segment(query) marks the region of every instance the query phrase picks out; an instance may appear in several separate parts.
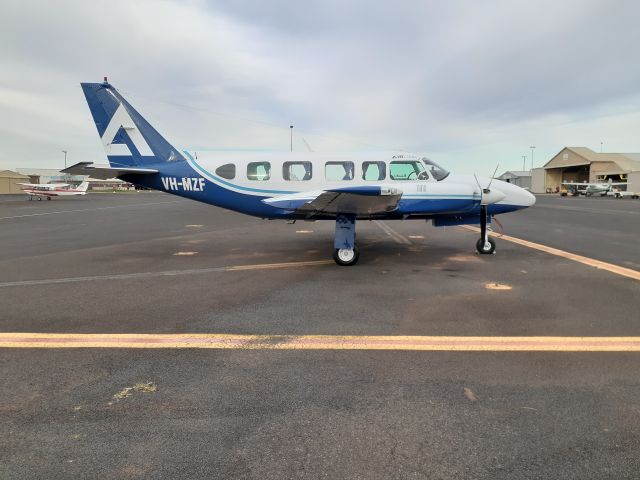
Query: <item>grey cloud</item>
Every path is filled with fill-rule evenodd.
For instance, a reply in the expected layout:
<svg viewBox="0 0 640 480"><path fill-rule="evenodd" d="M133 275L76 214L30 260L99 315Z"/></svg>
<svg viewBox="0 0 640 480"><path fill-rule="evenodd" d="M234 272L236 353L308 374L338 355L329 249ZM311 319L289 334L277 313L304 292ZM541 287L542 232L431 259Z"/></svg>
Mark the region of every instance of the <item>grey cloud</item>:
<svg viewBox="0 0 640 480"><path fill-rule="evenodd" d="M640 30L635 27L640 5L631 1L521 1L381 2L360 1L260 2L245 0L226 2L143 0L135 2L40 1L24 2L9 0L0 9L0 139L4 145L0 160L4 165L18 157L39 158L70 143L77 155L101 156L79 89L79 81L98 80L105 73L126 94L172 138L187 145L218 147L279 148L291 122L322 147L358 148L365 144L396 146L435 151L446 157L476 151L482 161L535 142L557 142L558 132L574 132L576 120L621 115L638 105L640 72L635 45L640 44ZM56 108L44 101L41 112L34 112L32 103L21 108L5 98L11 90L27 96L50 96ZM27 127L21 137L12 133L20 123L40 131L30 144ZM607 122L602 120L598 127L607 135ZM66 117L67 122L55 122L58 115ZM550 143L549 152L563 146Z"/></svg>

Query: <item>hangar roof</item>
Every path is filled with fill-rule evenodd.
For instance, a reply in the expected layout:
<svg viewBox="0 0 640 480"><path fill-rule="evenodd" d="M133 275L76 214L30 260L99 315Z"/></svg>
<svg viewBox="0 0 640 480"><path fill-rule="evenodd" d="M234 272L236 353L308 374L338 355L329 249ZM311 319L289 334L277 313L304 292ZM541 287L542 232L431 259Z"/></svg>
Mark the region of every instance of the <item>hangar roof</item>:
<svg viewBox="0 0 640 480"><path fill-rule="evenodd" d="M525 177L530 177L532 172L528 171L507 171L498 177L495 178L499 179L514 178Z"/></svg>
<svg viewBox="0 0 640 480"><path fill-rule="evenodd" d="M598 153L586 147L565 147L548 162L544 166L545 169L583 165L586 165L595 162L609 162L614 163L617 168L622 171L640 171L640 153ZM565 157L566 156L562 154L573 153L573 156L569 155Z"/></svg>
<svg viewBox="0 0 640 480"><path fill-rule="evenodd" d="M29 180L29 176L23 175L17 172L9 170L3 170L1 171L0 172L0 178L8 178L25 179Z"/></svg>

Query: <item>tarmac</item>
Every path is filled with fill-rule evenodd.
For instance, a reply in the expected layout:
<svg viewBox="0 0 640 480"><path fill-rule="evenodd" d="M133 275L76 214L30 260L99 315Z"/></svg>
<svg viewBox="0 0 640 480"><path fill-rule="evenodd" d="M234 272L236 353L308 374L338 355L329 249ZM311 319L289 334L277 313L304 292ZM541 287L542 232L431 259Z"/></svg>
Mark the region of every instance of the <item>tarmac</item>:
<svg viewBox="0 0 640 480"><path fill-rule="evenodd" d="M535 207L499 217L505 235L544 246L552 253L498 238L496 256L475 254L476 233L460 227L437 229L422 221L357 222L360 262L354 267L337 267L331 259L334 224L330 222L282 222L257 219L157 192L97 194L38 202L15 197L0 200L0 458L0 478L365 478L369 479L410 478L580 478L637 478L640 470L640 281L618 272L640 270L640 202L628 199L539 197ZM587 263L572 260L572 253L587 258Z"/></svg>

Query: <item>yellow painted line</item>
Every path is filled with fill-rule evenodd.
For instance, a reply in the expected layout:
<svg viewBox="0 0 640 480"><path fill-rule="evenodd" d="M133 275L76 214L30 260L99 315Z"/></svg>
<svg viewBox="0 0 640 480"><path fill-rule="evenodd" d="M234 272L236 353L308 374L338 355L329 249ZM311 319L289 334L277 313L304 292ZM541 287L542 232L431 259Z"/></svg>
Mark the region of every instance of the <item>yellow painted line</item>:
<svg viewBox="0 0 640 480"><path fill-rule="evenodd" d="M11 287L75 283L83 283L92 281L121 280L174 276L197 275L216 273L257 270L278 269L319 266L333 264L333 260L320 260L318 261L291 262L268 264L257 264L215 267L196 269L141 272L121 274L113 274L92 276L55 278L35 280L24 280L4 282L0 282L0 288Z"/></svg>
<svg viewBox="0 0 640 480"><path fill-rule="evenodd" d="M499 352L640 352L640 337L538 337L436 336L373 336L325 335L251 335L229 334L80 334L58 333L13 333L0 333L0 348L115 348L138 349L224 349L247 350L376 350L421 351L454 351L467 352L476 351Z"/></svg>
<svg viewBox="0 0 640 480"><path fill-rule="evenodd" d="M319 260L317 261L289 262L282 263L266 264L243 265L237 266L226 267L224 271L234 272L232 271L254 270L277 269L298 267L315 266L325 265L334 263L333 260Z"/></svg>
<svg viewBox="0 0 640 480"><path fill-rule="evenodd" d="M502 235L495 232L489 232L490 236L498 237L503 240L524 246L550 254L564 258L593 267L636 280L640 280L640 272L632 269L601 261L569 252L537 243L506 235ZM480 233L480 228L465 225L461 227L477 233Z"/></svg>

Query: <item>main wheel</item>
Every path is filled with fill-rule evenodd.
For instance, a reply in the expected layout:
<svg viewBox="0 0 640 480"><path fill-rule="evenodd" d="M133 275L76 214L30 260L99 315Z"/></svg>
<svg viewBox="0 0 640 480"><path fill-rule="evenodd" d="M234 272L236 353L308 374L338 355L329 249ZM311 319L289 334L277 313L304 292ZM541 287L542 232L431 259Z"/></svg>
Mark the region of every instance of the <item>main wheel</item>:
<svg viewBox="0 0 640 480"><path fill-rule="evenodd" d="M359 258L359 249L356 243L353 249L335 249L334 251L333 258L336 263L341 266L351 266L356 264Z"/></svg>
<svg viewBox="0 0 640 480"><path fill-rule="evenodd" d="M476 246L477 251L481 254L491 254L495 252L496 244L494 240L490 236L485 244L482 238L477 241Z"/></svg>

